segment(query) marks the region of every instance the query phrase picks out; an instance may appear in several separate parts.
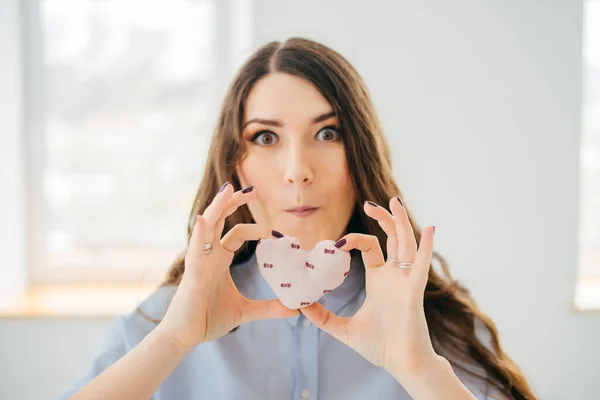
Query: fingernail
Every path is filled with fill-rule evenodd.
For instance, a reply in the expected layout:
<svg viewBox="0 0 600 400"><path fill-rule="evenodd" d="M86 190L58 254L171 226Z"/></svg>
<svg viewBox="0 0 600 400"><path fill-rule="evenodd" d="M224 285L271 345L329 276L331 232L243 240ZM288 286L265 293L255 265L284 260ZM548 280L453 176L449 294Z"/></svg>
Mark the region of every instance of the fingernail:
<svg viewBox="0 0 600 400"><path fill-rule="evenodd" d="M229 183L230 182L225 182L220 189L219 192L220 193L226 188Z"/></svg>
<svg viewBox="0 0 600 400"><path fill-rule="evenodd" d="M336 242L334 246L339 249L340 248L344 246L346 244L347 240L344 238L340 239L340 240Z"/></svg>
<svg viewBox="0 0 600 400"><path fill-rule="evenodd" d="M281 238L285 236L281 233L275 230L272 230L272 235L278 238Z"/></svg>
<svg viewBox="0 0 600 400"><path fill-rule="evenodd" d="M378 204L375 203L370 201L366 201L368 204L374 207L378 207Z"/></svg>
<svg viewBox="0 0 600 400"><path fill-rule="evenodd" d="M400 204L401 205L403 206L403 203L399 196L396 196L396 198Z"/></svg>
<svg viewBox="0 0 600 400"><path fill-rule="evenodd" d="M253 191L254 187L255 186L250 186L246 188L241 191L241 192L245 194L245 193L249 193L249 192Z"/></svg>

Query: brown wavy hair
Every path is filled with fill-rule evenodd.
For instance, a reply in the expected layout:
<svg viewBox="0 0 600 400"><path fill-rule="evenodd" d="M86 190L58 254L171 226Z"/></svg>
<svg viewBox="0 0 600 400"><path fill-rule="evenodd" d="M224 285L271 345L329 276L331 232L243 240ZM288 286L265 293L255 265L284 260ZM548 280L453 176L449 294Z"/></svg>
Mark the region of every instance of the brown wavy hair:
<svg viewBox="0 0 600 400"><path fill-rule="evenodd" d="M245 149L241 134L246 102L250 91L258 80L272 72L286 73L310 81L330 103L337 115L344 142L349 169L357 195L357 201L346 231L376 235L384 252L386 248L386 236L376 221L365 216L361 208L364 201L369 200L386 205L391 197L402 194L394 180L389 148L365 84L356 70L340 54L321 44L301 38L291 38L284 42L271 42L258 49L240 69L227 91L213 136L203 177L195 197L188 224L188 243L195 216L203 213L225 180L231 182L236 190L241 189L235 168L244 157ZM490 387L513 399L536 399L520 369L505 353L500 345L497 330L493 322L480 311L466 289L451 277L446 260L435 251L432 259L438 263L439 272L431 267L424 295L424 309L429 331L435 350L449 359L453 366L484 382ZM162 285L178 285L184 271L185 251L173 263ZM237 224L254 222L247 206L243 206L226 220L223 235ZM248 242L235 253L232 266L248 260L255 251L256 242ZM405 202L416 241L420 243L421 231ZM487 329L490 343L483 343L476 333L477 324Z"/></svg>

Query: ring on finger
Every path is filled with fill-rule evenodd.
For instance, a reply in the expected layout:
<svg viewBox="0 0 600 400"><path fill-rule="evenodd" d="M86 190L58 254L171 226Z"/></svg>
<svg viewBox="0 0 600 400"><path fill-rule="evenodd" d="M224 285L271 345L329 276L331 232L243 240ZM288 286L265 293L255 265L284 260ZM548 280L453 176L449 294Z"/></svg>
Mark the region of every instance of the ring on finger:
<svg viewBox="0 0 600 400"><path fill-rule="evenodd" d="M205 254L209 254L213 249L213 244L211 243L204 243L203 248L203 253Z"/></svg>
<svg viewBox="0 0 600 400"><path fill-rule="evenodd" d="M390 263L395 264L397 265L399 269L410 269L413 267L414 263L405 262L401 262L398 260L388 260Z"/></svg>

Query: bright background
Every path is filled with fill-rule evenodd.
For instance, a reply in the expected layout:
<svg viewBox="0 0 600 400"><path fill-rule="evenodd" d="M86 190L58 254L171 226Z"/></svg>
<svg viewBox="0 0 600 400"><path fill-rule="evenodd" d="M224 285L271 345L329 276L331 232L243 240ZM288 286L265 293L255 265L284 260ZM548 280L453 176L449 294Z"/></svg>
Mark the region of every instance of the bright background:
<svg viewBox="0 0 600 400"><path fill-rule="evenodd" d="M600 17L598 2L513 0L481 2L455 1L319 1L285 2L273 0L183 1L40 1L0 0L0 194L0 301L15 298L32 283L73 283L88 281L155 282L184 245L187 219L193 195L202 173L207 142L223 92L236 66L251 50L268 41L300 35L324 42L348 58L366 79L389 139L397 178L420 225L436 224L436 247L449 261L454 275L469 288L482 309L496 321L504 349L519 363L540 399L597 399L600 392L600 313L575 310L576 288L580 306L598 304L600 273ZM0 320L0 399L28 399L54 398L82 374L103 339L112 316L84 316L11 316Z"/></svg>

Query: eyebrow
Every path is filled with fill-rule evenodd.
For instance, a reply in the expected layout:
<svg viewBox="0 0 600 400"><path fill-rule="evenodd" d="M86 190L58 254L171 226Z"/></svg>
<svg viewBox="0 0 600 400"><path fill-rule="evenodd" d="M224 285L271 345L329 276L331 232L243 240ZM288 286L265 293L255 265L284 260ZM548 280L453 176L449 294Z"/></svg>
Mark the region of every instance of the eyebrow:
<svg viewBox="0 0 600 400"><path fill-rule="evenodd" d="M260 118L255 118L248 121L243 125L242 129L246 129L244 128L251 123L259 123L265 125L279 127L283 126L282 122L278 120L272 120ZM312 120L311 124L316 124L324 121L332 117L336 116L336 111L332 111L327 113L320 115L316 117Z"/></svg>

